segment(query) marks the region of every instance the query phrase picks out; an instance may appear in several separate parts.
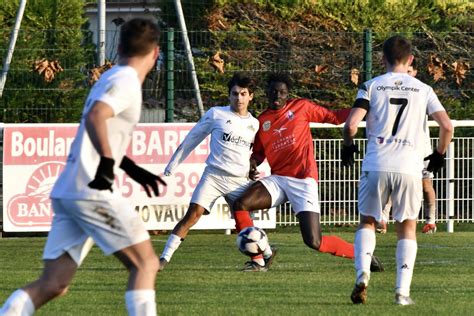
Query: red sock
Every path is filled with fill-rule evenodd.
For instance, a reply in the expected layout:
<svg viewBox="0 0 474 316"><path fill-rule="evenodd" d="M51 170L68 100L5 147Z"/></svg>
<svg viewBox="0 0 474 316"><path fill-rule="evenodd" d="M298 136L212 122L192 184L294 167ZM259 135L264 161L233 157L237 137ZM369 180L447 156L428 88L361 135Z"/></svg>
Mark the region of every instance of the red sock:
<svg viewBox="0 0 474 316"><path fill-rule="evenodd" d="M234 211L234 217L236 224L236 228L237 232L239 232L245 228L248 227L254 226L253 220L250 216L250 212L244 210ZM251 256L251 260L258 259L263 259L263 255L262 254L255 256Z"/></svg>
<svg viewBox="0 0 474 316"><path fill-rule="evenodd" d="M263 254L259 254L259 255L249 257L253 260L251 261L257 261L257 259L264 259Z"/></svg>
<svg viewBox="0 0 474 316"><path fill-rule="evenodd" d="M239 211L234 211L234 216L236 228L237 232L241 232L240 231L247 227L254 226L253 220L250 216L250 212L245 210L237 210Z"/></svg>
<svg viewBox="0 0 474 316"><path fill-rule="evenodd" d="M354 248L353 244L347 242L340 238L336 236L322 236L322 238L320 246L319 251L325 253L329 253L336 256L352 259L354 258Z"/></svg>

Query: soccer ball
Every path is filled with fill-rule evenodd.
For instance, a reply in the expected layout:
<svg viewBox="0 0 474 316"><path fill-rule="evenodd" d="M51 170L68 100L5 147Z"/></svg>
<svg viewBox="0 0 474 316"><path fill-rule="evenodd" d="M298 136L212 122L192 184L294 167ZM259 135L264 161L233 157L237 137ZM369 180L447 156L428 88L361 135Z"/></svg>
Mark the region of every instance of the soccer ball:
<svg viewBox="0 0 474 316"><path fill-rule="evenodd" d="M256 227L247 227L240 232L237 237L237 246L242 253L248 256L253 256L261 254L267 248L268 244L268 239L266 234L264 230L260 228Z"/></svg>

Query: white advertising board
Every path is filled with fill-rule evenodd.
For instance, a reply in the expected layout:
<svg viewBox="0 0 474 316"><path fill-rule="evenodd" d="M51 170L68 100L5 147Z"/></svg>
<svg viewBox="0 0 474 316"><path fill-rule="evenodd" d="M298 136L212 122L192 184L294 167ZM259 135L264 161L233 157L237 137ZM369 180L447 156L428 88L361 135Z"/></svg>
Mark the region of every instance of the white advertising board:
<svg viewBox="0 0 474 316"><path fill-rule="evenodd" d="M54 183L64 166L70 146L76 132L78 124L4 124L3 174L3 230L9 232L49 231L53 215L49 194ZM185 162L178 167L172 176L164 178L168 185L160 188L160 197L148 198L142 187L122 172L117 173L115 181L123 196L129 198L132 208L139 212L148 230L171 230L184 215L193 192L205 167L205 160L209 152L208 139L206 139L192 152ZM190 123L163 123L159 124L139 124L133 134L127 155L138 164L150 171L161 175L172 154L194 124ZM231 218L229 208L222 197L215 204L210 215L203 216L193 229L231 229L235 227L235 221ZM275 228L276 222L275 209L254 212L254 219L257 226L264 228ZM259 168L261 176L268 175L270 171L268 164L264 163Z"/></svg>

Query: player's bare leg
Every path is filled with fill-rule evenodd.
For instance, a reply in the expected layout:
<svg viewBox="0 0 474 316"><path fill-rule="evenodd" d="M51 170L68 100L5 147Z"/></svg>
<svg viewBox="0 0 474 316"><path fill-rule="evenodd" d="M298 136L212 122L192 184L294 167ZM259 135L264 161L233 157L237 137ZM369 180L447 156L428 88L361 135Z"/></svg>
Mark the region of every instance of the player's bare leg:
<svg viewBox="0 0 474 316"><path fill-rule="evenodd" d="M354 245L336 236L322 236L320 222L320 214L315 212L304 211L298 213L297 216L299 220L300 229L304 243L309 247L323 253L328 253L337 256L350 259L354 259ZM374 256L372 256L369 267L371 272L382 272L384 269L382 264L378 258Z"/></svg>
<svg viewBox="0 0 474 316"><path fill-rule="evenodd" d="M159 266L159 261L155 253L150 240L149 239L134 245L130 246L119 251L113 254L125 265L129 272L129 276L127 290L125 297L128 313L130 315L156 315L155 288L155 281Z"/></svg>
<svg viewBox="0 0 474 316"><path fill-rule="evenodd" d="M429 234L435 233L437 228L436 225L436 195L433 186L431 178L423 178L423 192L425 219L425 224L421 232Z"/></svg>
<svg viewBox="0 0 474 316"><path fill-rule="evenodd" d="M336 236L322 236L320 224L320 214L315 212L303 211L297 213L300 229L304 243L311 248L324 253L329 253L336 256L345 257L350 259L354 259L354 250L353 245Z"/></svg>
<svg viewBox="0 0 474 316"><path fill-rule="evenodd" d="M186 213L182 219L177 223L170 235L168 239L164 249L160 257L160 266L159 271L162 271L165 267L170 261L174 253L179 247L181 243L188 234L190 229L198 222L202 215L206 212L205 208L195 203L191 203Z"/></svg>
<svg viewBox="0 0 474 316"><path fill-rule="evenodd" d="M238 232L248 226L253 226L253 221L250 216L250 211L261 209L266 209L270 208L272 204L271 195L263 184L259 181L254 183L244 192L240 198L235 201L232 208L235 221L236 221L236 228ZM262 255L251 257L251 261L247 262L243 271L267 271L272 263L277 252L276 248L269 245Z"/></svg>
<svg viewBox="0 0 474 316"><path fill-rule="evenodd" d="M5 303L0 312L1 315L31 315L42 306L55 298L66 294L70 283L76 272L78 267L75 261L66 253L54 260L45 260L43 272L39 279L27 285L23 288L14 292Z"/></svg>
<svg viewBox="0 0 474 316"><path fill-rule="evenodd" d="M402 222L396 222L397 239L398 239L396 254L396 262L397 274L395 296L395 303L401 305L409 305L414 304L410 297L410 289L413 273L417 251L416 230L416 220L406 220Z"/></svg>

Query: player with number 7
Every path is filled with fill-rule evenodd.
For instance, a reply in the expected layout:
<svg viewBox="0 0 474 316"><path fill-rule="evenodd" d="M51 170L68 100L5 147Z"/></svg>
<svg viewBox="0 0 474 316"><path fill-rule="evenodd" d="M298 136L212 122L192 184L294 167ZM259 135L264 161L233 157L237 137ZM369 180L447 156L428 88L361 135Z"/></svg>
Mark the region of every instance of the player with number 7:
<svg viewBox="0 0 474 316"><path fill-rule="evenodd" d="M429 158L428 170L436 172L443 166L444 156L453 133L450 119L431 87L408 74L408 68L413 60L411 42L400 36L393 36L386 40L383 46L383 59L387 72L362 84L359 90L351 112L345 123L342 156L343 164L350 167L353 163L353 155L357 150L353 143L360 122L367 114L367 148L363 163L359 186L358 207L360 214L360 223L355 236L355 258L356 280L351 299L354 304L367 303L367 289L370 277L370 256L375 248L375 226L382 218L382 210L390 197L392 201L392 208L398 239L396 250L396 277L395 303L399 305L410 305L414 303L410 296L410 288L417 250L416 233L416 222L421 205L422 193L421 182L425 149L427 113L440 125L438 146Z"/></svg>

